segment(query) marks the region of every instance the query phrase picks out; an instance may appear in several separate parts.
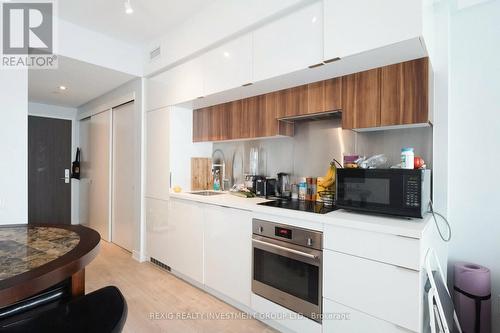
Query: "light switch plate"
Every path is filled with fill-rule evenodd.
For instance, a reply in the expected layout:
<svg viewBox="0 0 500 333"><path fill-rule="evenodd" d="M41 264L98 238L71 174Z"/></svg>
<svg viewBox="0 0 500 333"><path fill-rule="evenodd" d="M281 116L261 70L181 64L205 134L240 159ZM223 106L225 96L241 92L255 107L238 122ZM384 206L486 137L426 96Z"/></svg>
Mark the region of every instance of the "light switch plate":
<svg viewBox="0 0 500 333"><path fill-rule="evenodd" d="M0 210L4 210L6 206L6 204L5 199L1 198L0 199Z"/></svg>

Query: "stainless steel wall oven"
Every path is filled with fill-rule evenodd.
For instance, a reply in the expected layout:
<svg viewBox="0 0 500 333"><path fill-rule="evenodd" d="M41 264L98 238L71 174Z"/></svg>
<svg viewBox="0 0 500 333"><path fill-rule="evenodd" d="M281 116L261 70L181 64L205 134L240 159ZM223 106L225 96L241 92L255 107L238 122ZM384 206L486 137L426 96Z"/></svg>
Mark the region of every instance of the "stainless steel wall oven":
<svg viewBox="0 0 500 333"><path fill-rule="evenodd" d="M253 270L252 291L256 294L316 321L321 323L322 303L322 232L304 229L262 220L254 219L252 244L253 248Z"/></svg>

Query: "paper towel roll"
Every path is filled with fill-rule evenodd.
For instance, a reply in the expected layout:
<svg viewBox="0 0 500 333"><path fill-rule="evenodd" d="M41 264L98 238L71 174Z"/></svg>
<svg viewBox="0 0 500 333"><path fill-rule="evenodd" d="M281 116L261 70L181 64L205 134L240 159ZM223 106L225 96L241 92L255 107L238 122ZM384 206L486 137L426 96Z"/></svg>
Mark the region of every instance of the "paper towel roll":
<svg viewBox="0 0 500 333"><path fill-rule="evenodd" d="M454 298L456 310L463 332L470 333L491 333L491 275L489 269L479 265L468 263L456 263L454 267ZM481 313L478 318L478 311Z"/></svg>

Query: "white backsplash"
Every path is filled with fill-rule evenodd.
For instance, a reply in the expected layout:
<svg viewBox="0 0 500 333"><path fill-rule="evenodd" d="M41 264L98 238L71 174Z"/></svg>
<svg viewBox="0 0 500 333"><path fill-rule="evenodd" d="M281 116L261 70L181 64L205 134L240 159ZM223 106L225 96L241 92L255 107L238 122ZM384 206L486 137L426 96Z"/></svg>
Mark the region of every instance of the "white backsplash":
<svg viewBox="0 0 500 333"><path fill-rule="evenodd" d="M275 177L278 172L286 172L291 174L295 177L318 176L325 174L330 161L334 158L342 163L344 153L355 153L368 156L379 154L386 154L390 165L399 164L401 147L413 147L416 155L423 157L427 163L428 167L432 167L432 127L378 131L358 133L348 130L342 130L340 119L327 119L315 121L306 121L295 124L295 137L281 137L265 139L241 141L221 142L214 143L213 149L221 149L224 153L227 165L227 175L231 178L232 162L235 153L237 161L243 159L244 173L248 173L248 160L251 147L259 147L262 156L259 169L262 175ZM242 178L241 171L236 171L235 179L238 183Z"/></svg>

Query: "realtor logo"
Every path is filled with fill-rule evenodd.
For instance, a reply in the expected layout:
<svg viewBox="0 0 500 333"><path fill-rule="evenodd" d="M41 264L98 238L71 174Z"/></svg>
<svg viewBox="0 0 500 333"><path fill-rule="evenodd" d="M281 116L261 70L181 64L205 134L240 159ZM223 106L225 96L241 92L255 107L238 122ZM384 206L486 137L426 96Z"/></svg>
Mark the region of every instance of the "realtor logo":
<svg viewBox="0 0 500 333"><path fill-rule="evenodd" d="M55 68L57 57L53 55L54 37L54 5L52 1L43 1L45 2L2 3L2 68L6 67L17 68L21 67L40 68Z"/></svg>

